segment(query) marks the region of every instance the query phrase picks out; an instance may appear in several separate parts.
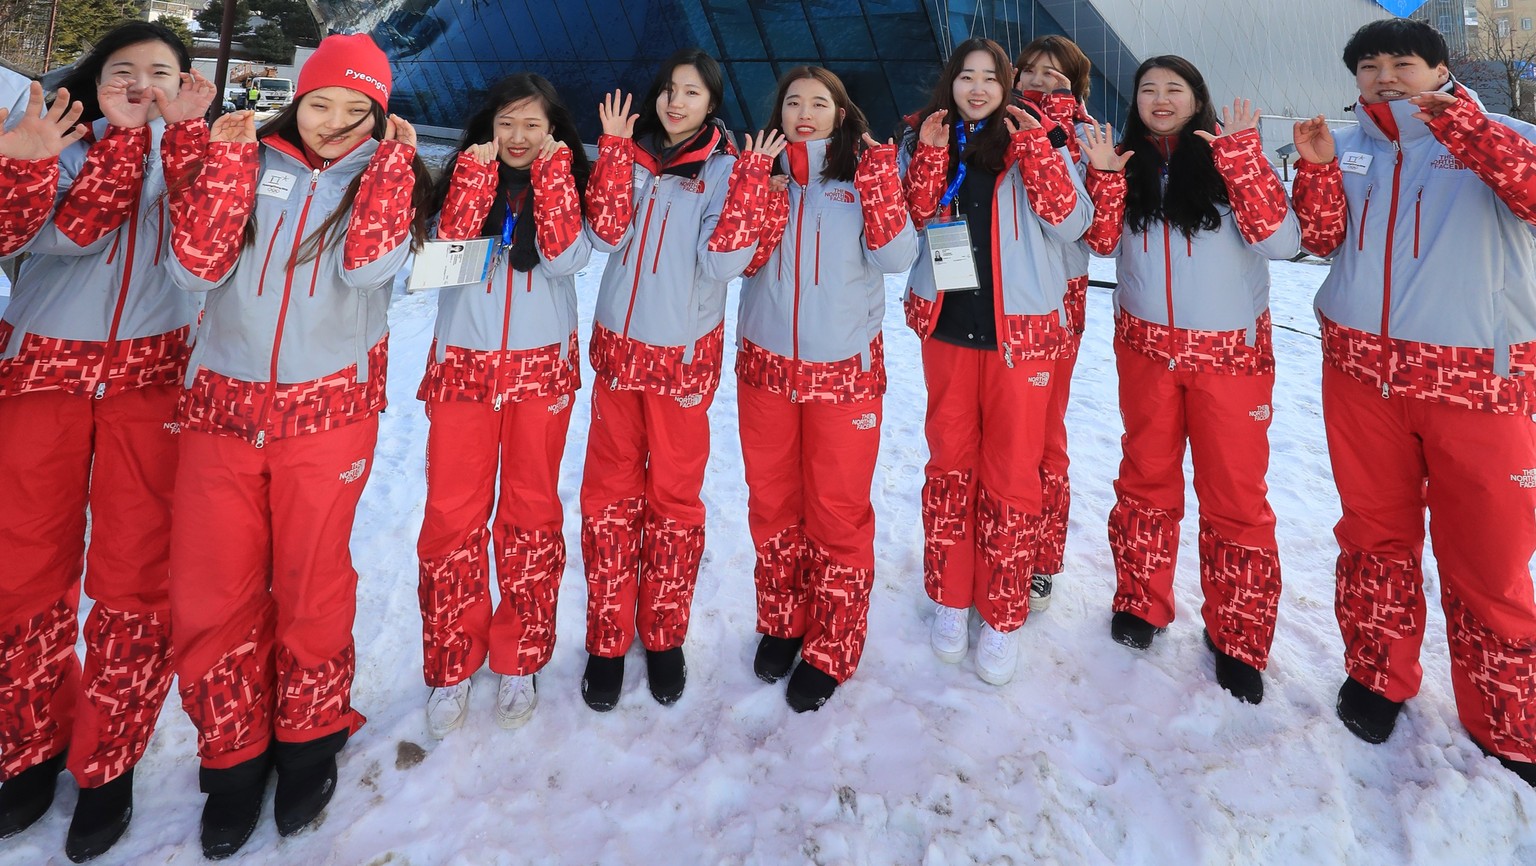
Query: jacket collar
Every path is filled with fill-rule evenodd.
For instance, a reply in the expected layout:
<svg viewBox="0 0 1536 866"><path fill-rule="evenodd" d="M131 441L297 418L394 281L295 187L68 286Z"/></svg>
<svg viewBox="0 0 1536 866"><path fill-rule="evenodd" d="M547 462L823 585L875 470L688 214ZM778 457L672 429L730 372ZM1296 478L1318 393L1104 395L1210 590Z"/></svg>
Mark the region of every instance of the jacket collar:
<svg viewBox="0 0 1536 866"><path fill-rule="evenodd" d="M1405 98L1381 104L1384 108L1369 106L1363 102L1357 104L1355 112L1361 128L1368 137L1379 141L1406 144L1433 136L1425 122L1412 116L1420 109ZM1460 98L1473 99L1473 95L1452 79L1440 91L1450 93ZM1395 124L1397 135L1393 135L1387 120ZM1377 113L1386 115L1385 119L1378 120Z"/></svg>
<svg viewBox="0 0 1536 866"><path fill-rule="evenodd" d="M781 168L797 184L803 187L822 177L825 170L830 138L811 141L790 143L779 158Z"/></svg>
<svg viewBox="0 0 1536 866"><path fill-rule="evenodd" d="M658 154L651 149L657 146L654 141L636 140L635 161L654 175L674 175L692 178L697 178L707 158L717 152L735 155L736 151L723 122L717 118L702 127L693 137L674 148L665 149Z"/></svg>
<svg viewBox="0 0 1536 866"><path fill-rule="evenodd" d="M340 168L344 169L359 168L367 163L378 148L378 141L370 137L365 139L351 151L326 165L317 169L309 163L301 149L279 135L271 134L259 139L261 143L267 145L269 149L296 163L299 169L304 172L316 171L327 172Z"/></svg>

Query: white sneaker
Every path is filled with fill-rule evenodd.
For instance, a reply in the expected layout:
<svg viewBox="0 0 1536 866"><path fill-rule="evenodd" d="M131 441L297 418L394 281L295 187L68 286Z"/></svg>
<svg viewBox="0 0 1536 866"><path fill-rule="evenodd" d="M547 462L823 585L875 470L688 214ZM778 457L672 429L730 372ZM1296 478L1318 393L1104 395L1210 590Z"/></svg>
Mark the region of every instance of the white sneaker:
<svg viewBox="0 0 1536 866"><path fill-rule="evenodd" d="M998 632L989 625L983 624L976 654L976 667L978 676L984 681L992 685L1001 686L1010 682L1014 675L1017 663L1017 645L1014 632L1004 633Z"/></svg>
<svg viewBox="0 0 1536 866"><path fill-rule="evenodd" d="M496 702L496 720L498 725L505 729L513 729L525 724L531 717L537 705L536 675L501 675Z"/></svg>
<svg viewBox="0 0 1536 866"><path fill-rule="evenodd" d="M1056 575L1050 574L1034 574L1031 578L1031 583L1029 597L1031 611L1044 612L1050 605L1053 580Z"/></svg>
<svg viewBox="0 0 1536 866"><path fill-rule="evenodd" d="M454 685L445 687L435 687L430 690L426 708L426 715L429 733L434 737L441 738L461 726L467 715L471 684L471 680L467 678Z"/></svg>
<svg viewBox="0 0 1536 866"><path fill-rule="evenodd" d="M969 647L968 634L967 608L953 608L937 603L930 636L932 648L937 656L944 662L954 664L962 660L965 656Z"/></svg>

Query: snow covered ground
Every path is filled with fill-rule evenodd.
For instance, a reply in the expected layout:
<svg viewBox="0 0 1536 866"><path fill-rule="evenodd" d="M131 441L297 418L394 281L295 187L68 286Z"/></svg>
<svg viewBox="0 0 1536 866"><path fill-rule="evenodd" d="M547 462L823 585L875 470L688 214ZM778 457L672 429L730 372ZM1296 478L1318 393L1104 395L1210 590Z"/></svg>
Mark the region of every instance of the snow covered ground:
<svg viewBox="0 0 1536 866"><path fill-rule="evenodd" d="M1069 413L1074 497L1067 566L1049 611L1032 617L1021 632L1021 667L1013 684L997 689L977 679L972 661L943 665L927 647L930 606L922 590L918 493L926 450L922 434L923 390L916 338L901 323L898 279L891 280L886 320L890 377L881 461L874 487L878 565L868 647L859 672L820 712L798 716L751 672L755 618L734 383L728 375L712 410L714 446L705 486L709 538L688 641L690 684L679 705L659 707L645 689L641 656L632 655L621 706L605 716L588 711L578 695L584 626L576 499L590 403L579 399L562 475L571 559L562 589L556 655L540 679L541 706L526 728L503 732L493 722L494 675L477 675L470 721L441 742L428 738L423 721L414 542L422 511L425 419L414 394L432 330L433 298L398 296L393 308L391 402L352 544L361 576L355 703L371 720L342 754L339 789L320 827L281 840L267 815L237 862L250 864L779 863L857 864L1072 863L1536 863L1536 793L1478 751L1455 720L1442 618L1433 612L1424 653L1426 682L1386 745L1371 747L1351 736L1332 714L1343 662L1332 610L1336 506L1318 405L1320 347L1309 301L1325 269L1283 262L1273 268L1278 380L1270 478L1286 582L1264 704L1241 705L1218 688L1201 638L1192 490L1179 567L1179 621L1145 654L1114 644L1107 633L1114 576L1104 530L1119 454L1108 291L1090 290L1089 322ZM194 731L173 696L139 770L135 823L103 862L200 863ZM51 815L20 837L0 843L0 864L63 863L62 840L77 795L66 780ZM579 281L588 317L604 261L597 256ZM1112 279L1112 264L1095 261L1094 277Z"/></svg>

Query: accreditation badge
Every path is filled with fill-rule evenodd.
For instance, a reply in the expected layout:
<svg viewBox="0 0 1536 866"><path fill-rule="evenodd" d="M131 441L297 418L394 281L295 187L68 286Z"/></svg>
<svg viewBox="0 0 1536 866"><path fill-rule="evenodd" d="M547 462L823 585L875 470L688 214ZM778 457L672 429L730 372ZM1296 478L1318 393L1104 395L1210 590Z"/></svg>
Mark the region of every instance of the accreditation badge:
<svg viewBox="0 0 1536 866"><path fill-rule="evenodd" d="M954 219L929 221L924 229L928 240L928 266L931 270L937 291L941 292L978 289L979 285L968 223L962 215Z"/></svg>

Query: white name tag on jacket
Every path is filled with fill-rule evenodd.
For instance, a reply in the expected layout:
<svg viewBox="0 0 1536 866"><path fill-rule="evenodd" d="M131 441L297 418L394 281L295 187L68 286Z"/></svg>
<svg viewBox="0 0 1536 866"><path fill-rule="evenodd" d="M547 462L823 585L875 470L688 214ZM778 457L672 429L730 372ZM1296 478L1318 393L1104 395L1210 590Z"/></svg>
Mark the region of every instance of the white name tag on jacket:
<svg viewBox="0 0 1536 866"><path fill-rule="evenodd" d="M430 241L416 254L406 291L416 292L483 283L487 277L498 239L488 237L476 239L455 241Z"/></svg>
<svg viewBox="0 0 1536 866"><path fill-rule="evenodd" d="M258 194L286 200L297 181L297 176L293 174L269 169L261 179L257 189Z"/></svg>
<svg viewBox="0 0 1536 866"><path fill-rule="evenodd" d="M973 290L979 288L968 222L963 217L954 220L929 222L925 229L929 244L928 265L931 269L937 291Z"/></svg>
<svg viewBox="0 0 1536 866"><path fill-rule="evenodd" d="M1345 172L1353 173L1362 175L1367 174L1374 159L1373 155L1357 152L1346 152L1340 159L1340 169Z"/></svg>

